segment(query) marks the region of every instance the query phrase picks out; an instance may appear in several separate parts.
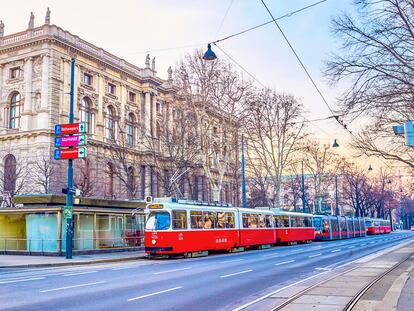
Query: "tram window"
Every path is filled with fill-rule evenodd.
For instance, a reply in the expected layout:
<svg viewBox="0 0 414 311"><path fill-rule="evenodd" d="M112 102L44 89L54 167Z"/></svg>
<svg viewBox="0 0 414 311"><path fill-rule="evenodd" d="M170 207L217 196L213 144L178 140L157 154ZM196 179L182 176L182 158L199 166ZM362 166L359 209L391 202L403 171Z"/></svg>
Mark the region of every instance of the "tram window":
<svg viewBox="0 0 414 311"><path fill-rule="evenodd" d="M203 212L204 222L204 229L214 229L216 226L216 212Z"/></svg>
<svg viewBox="0 0 414 311"><path fill-rule="evenodd" d="M370 220L366 220L365 223L366 226L372 226L372 221Z"/></svg>
<svg viewBox="0 0 414 311"><path fill-rule="evenodd" d="M300 216L293 216L291 217L292 223L292 227L304 227L304 217Z"/></svg>
<svg viewBox="0 0 414 311"><path fill-rule="evenodd" d="M323 232L329 232L330 230L329 223L328 219L324 219L323 222Z"/></svg>
<svg viewBox="0 0 414 311"><path fill-rule="evenodd" d="M227 221L226 224L226 228L234 228L234 213L226 213L225 212Z"/></svg>
<svg viewBox="0 0 414 311"><path fill-rule="evenodd" d="M244 212L242 217L243 221L243 227L246 228L257 228L258 226L258 215L254 214L244 214Z"/></svg>
<svg viewBox="0 0 414 311"><path fill-rule="evenodd" d="M265 215L258 215L258 228L264 228L266 227L265 220Z"/></svg>
<svg viewBox="0 0 414 311"><path fill-rule="evenodd" d="M186 211L174 210L172 212L172 228L175 229L187 229L187 222L186 215Z"/></svg>
<svg viewBox="0 0 414 311"><path fill-rule="evenodd" d="M318 217L314 218L314 225L315 229L317 229L319 231L323 230L322 229L322 219Z"/></svg>
<svg viewBox="0 0 414 311"><path fill-rule="evenodd" d="M190 211L191 228L194 229L202 229L204 226L204 221L203 216L201 211Z"/></svg>
<svg viewBox="0 0 414 311"><path fill-rule="evenodd" d="M217 228L226 228L226 213L224 212L218 212L217 215Z"/></svg>
<svg viewBox="0 0 414 311"><path fill-rule="evenodd" d="M304 217L304 226L307 227L312 227L312 218L310 217Z"/></svg>
<svg viewBox="0 0 414 311"><path fill-rule="evenodd" d="M338 232L339 230L338 222L337 219L331 219L332 231L334 232Z"/></svg>
<svg viewBox="0 0 414 311"><path fill-rule="evenodd" d="M340 218L340 225L341 231L346 231L346 223L344 218Z"/></svg>
<svg viewBox="0 0 414 311"><path fill-rule="evenodd" d="M267 215L265 216L266 228L270 228L274 227L272 225L272 217L271 215Z"/></svg>
<svg viewBox="0 0 414 311"><path fill-rule="evenodd" d="M277 215L276 217L275 215L276 227L280 228L289 227L289 216Z"/></svg>
<svg viewBox="0 0 414 311"><path fill-rule="evenodd" d="M168 230L170 226L170 214L167 212L151 212L148 217L146 224L146 229L151 230Z"/></svg>

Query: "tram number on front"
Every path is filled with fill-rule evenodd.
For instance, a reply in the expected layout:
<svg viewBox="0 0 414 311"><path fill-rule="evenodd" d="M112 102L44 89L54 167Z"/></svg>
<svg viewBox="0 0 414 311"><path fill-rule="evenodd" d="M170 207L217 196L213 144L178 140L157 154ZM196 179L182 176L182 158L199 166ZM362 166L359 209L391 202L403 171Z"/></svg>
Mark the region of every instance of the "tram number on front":
<svg viewBox="0 0 414 311"><path fill-rule="evenodd" d="M227 242L227 238L216 238L216 243L226 243Z"/></svg>
<svg viewBox="0 0 414 311"><path fill-rule="evenodd" d="M182 241L183 239L183 233L179 233L178 236L178 240Z"/></svg>

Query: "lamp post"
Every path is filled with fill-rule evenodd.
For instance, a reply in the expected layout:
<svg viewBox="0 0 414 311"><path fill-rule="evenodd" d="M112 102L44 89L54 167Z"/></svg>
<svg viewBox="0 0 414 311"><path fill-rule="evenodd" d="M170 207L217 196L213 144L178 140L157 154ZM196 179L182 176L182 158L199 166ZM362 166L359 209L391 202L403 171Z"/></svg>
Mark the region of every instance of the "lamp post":
<svg viewBox="0 0 414 311"><path fill-rule="evenodd" d="M338 174L335 174L335 212L336 216L340 216L339 204L338 187ZM334 141L332 145L333 148L338 148L339 146L337 139L334 139Z"/></svg>
<svg viewBox="0 0 414 311"><path fill-rule="evenodd" d="M302 212L305 213L306 213L306 198L305 187L304 168L304 164L302 160L301 166L302 170L301 181L302 201Z"/></svg>
<svg viewBox="0 0 414 311"><path fill-rule="evenodd" d="M242 149L241 160L242 181L242 207L245 208L247 207L246 195L246 191L245 172L245 164L244 145L244 135L242 135L241 138L241 145Z"/></svg>

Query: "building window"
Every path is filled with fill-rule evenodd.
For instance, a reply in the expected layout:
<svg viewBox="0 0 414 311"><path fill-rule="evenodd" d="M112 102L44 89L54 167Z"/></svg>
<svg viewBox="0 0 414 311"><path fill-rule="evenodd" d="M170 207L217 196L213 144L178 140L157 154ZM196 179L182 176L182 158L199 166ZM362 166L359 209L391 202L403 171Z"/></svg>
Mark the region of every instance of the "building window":
<svg viewBox="0 0 414 311"><path fill-rule="evenodd" d="M156 112L160 114L161 114L161 103L157 102L156 105Z"/></svg>
<svg viewBox="0 0 414 311"><path fill-rule="evenodd" d="M84 122L87 123L88 131L88 133L93 133L94 131L93 117L94 117L93 113L91 111L92 106L92 102L90 98L86 97L82 97L81 105L79 111L79 118L80 122Z"/></svg>
<svg viewBox="0 0 414 311"><path fill-rule="evenodd" d="M108 162L106 165L105 174L105 190L104 188L106 198L114 198L114 182L115 172L114 167L112 163Z"/></svg>
<svg viewBox="0 0 414 311"><path fill-rule="evenodd" d="M4 192L8 192L12 194L14 194L14 193L16 186L17 175L16 164L16 159L13 155L9 154L4 158L4 172L3 181L4 183L3 188Z"/></svg>
<svg viewBox="0 0 414 311"><path fill-rule="evenodd" d="M115 135L115 110L112 106L108 106L106 111L105 122L105 126L106 138L110 140L114 140L116 138Z"/></svg>
<svg viewBox="0 0 414 311"><path fill-rule="evenodd" d="M135 138L136 134L135 125L136 120L134 115L133 113L129 113L126 122L127 145L134 145L135 143Z"/></svg>
<svg viewBox="0 0 414 311"><path fill-rule="evenodd" d="M20 67L13 67L15 68L11 68L9 72L10 73L9 75L10 79L15 79L20 78L21 74L21 70Z"/></svg>
<svg viewBox="0 0 414 311"><path fill-rule="evenodd" d="M114 84L110 83L108 83L108 93L113 94L111 95L115 95L116 91L116 86Z"/></svg>
<svg viewBox="0 0 414 311"><path fill-rule="evenodd" d="M19 128L20 124L21 112L22 104L21 97L20 93L16 92L11 95L8 107L6 110L6 118L8 122L7 127L11 129L15 129Z"/></svg>
<svg viewBox="0 0 414 311"><path fill-rule="evenodd" d="M134 102L135 104L136 100L136 94L133 92L129 92L128 97L128 98L130 102Z"/></svg>
<svg viewBox="0 0 414 311"><path fill-rule="evenodd" d="M83 83L89 86L92 86L93 80L93 76L91 74L85 73L84 72L83 79Z"/></svg>
<svg viewBox="0 0 414 311"><path fill-rule="evenodd" d="M128 167L127 172L127 183L128 197L131 198L135 197L136 191L136 173L134 168L132 167Z"/></svg>

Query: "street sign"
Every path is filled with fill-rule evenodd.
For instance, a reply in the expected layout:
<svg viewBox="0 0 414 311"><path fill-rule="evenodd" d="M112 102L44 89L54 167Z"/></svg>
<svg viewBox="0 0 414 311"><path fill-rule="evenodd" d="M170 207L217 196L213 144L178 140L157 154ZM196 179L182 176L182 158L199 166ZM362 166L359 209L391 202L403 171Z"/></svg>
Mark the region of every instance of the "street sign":
<svg viewBox="0 0 414 311"><path fill-rule="evenodd" d="M54 154L54 159L56 160L67 159L86 158L87 156L87 149L84 147L79 147L81 148L61 149L55 149Z"/></svg>
<svg viewBox="0 0 414 311"><path fill-rule="evenodd" d="M55 125L55 135L68 135L82 133L87 133L88 128L86 122L81 122L81 123L61 124L59 124Z"/></svg>
<svg viewBox="0 0 414 311"><path fill-rule="evenodd" d="M79 146L83 146L87 144L87 136L85 135L77 135L73 136L69 136L57 137L55 139L55 146L58 147L68 147Z"/></svg>
<svg viewBox="0 0 414 311"><path fill-rule="evenodd" d="M63 213L64 218L73 218L73 207L71 206L64 206Z"/></svg>

